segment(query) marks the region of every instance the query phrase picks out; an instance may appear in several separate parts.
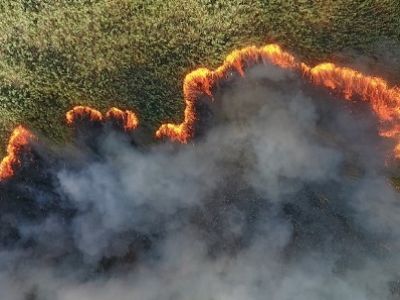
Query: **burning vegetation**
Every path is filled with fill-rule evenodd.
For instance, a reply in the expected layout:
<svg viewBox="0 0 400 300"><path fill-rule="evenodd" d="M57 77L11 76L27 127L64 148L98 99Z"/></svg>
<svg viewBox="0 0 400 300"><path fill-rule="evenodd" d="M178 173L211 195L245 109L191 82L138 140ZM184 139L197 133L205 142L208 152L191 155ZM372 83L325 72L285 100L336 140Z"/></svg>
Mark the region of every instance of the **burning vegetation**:
<svg viewBox="0 0 400 300"><path fill-rule="evenodd" d="M66 120L69 125L72 125L78 121L86 120L92 122L100 122L107 121L116 122L120 124L125 131L130 131L136 129L139 123L139 121L135 113L131 111L127 110L123 111L115 107L113 107L106 112L105 116L99 111L90 107L84 106L77 106L72 109L66 113Z"/></svg>
<svg viewBox="0 0 400 300"><path fill-rule="evenodd" d="M183 123L173 124L169 123L161 125L155 134L157 138L167 137L174 141L186 143L195 135L195 124L198 117L196 112L195 103L200 96L207 96L212 99L213 91L220 81L228 77L231 72L236 72L241 76L245 76L245 69L260 63L270 63L284 69L292 70L300 74L307 80L316 86L326 88L347 100L359 100L367 102L380 121L380 136L393 139L397 142L393 153L396 158L400 158L400 90L396 87L390 87L386 81L381 78L368 76L350 68L338 66L332 63L322 63L316 66L312 67L298 61L295 57L281 49L280 45L270 44L262 47L253 46L234 51L227 56L222 65L214 70L210 70L206 68L199 68L186 75L183 84L183 91L185 106ZM118 123L125 131L131 131L137 128L139 122L136 114L129 110L123 111L114 107L108 110L105 116L98 110L85 106L77 106L66 113L66 121L70 126L80 120L87 120L91 122L99 122L110 121ZM19 127L14 131L7 148L7 155L1 163L1 179L9 178L13 173L11 166L18 165L18 157L21 147L19 143L16 147L14 141L21 141L26 144L30 141L26 138L21 138L20 135L25 136L28 131Z"/></svg>
<svg viewBox="0 0 400 300"><path fill-rule="evenodd" d="M112 121L114 120L120 123L125 131L130 131L135 129L138 127L139 121L136 115L136 114L129 110L123 111L117 108L114 107L107 111L107 112L105 116L106 120L110 120Z"/></svg>
<svg viewBox="0 0 400 300"><path fill-rule="evenodd" d="M310 81L317 86L322 86L349 100L361 100L368 103L381 122L380 136L396 139L397 144L394 151L395 158L400 158L400 90L396 87L390 87L383 79L365 75L349 68L337 66L332 63L324 63L311 67L298 61L291 55L282 50L277 44L272 44L262 47L249 47L234 51L228 55L223 64L213 71L206 68L200 68L190 73L185 77L183 85L183 92L186 105L184 116L184 121L180 124L163 124L155 134L159 138L166 136L173 140L186 143L194 136L194 124L197 119L194 102L202 95L212 96L212 91L221 79L226 78L232 70L241 76L245 76L245 68L264 62L271 63L279 67L296 71L302 74L305 79Z"/></svg>
<svg viewBox="0 0 400 300"><path fill-rule="evenodd" d="M87 119L90 121L95 122L99 122L103 120L103 116L101 112L95 109L85 106L77 106L72 109L66 113L66 120L69 125L75 124L74 123L78 120Z"/></svg>
<svg viewBox="0 0 400 300"><path fill-rule="evenodd" d="M123 111L114 107L108 110L104 117L102 113L99 111L90 107L84 106L76 106L65 114L67 124L72 125L80 121L99 122L110 122L114 123L125 131L127 132L136 129L139 123L138 119L135 113L129 110ZM2 160L0 164L0 180L6 180L13 176L17 167L21 164L20 156L25 151L29 151L29 145L35 137L29 130L20 125L14 129L8 142L7 149L7 155Z"/></svg>
<svg viewBox="0 0 400 300"><path fill-rule="evenodd" d="M8 142L7 149L7 154L2 160L0 164L0 180L4 180L9 178L14 175L15 170L21 163L20 157L23 151L27 151L29 147L30 142L34 139L34 135L30 131L26 129L22 126L19 126L14 129Z"/></svg>
<svg viewBox="0 0 400 300"><path fill-rule="evenodd" d="M77 106L66 113L66 121L74 130L74 141L51 152L39 144L30 146L31 135L22 128L12 137L4 166L11 165L15 176L0 183L0 263L5 266L0 272L0 299L115 299L165 299L264 299L267 293L277 300L292 299L300 295L313 300L329 294L332 299L390 299L398 296L399 262L399 195L388 182L388 169L385 165L386 154L392 151L393 143L381 137L398 139L396 126L396 88L389 87L383 80L330 64L323 64L313 68L306 66L275 44L260 48L250 47L230 53L224 64L213 71L202 67L186 76L183 88L186 106L184 120L181 124L162 124L155 137L191 144L147 143L138 127L138 119L134 112L111 108L105 113L87 106ZM34 168L24 164L26 157L34 157ZM33 156L23 155L30 150Z"/></svg>

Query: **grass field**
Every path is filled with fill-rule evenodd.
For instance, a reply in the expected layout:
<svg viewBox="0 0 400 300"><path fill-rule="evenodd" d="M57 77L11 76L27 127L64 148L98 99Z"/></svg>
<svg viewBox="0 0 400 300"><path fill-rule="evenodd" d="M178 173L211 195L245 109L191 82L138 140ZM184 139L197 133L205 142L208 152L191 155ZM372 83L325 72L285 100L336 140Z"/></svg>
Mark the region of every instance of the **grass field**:
<svg viewBox="0 0 400 300"><path fill-rule="evenodd" d="M164 121L177 121L181 120L183 107L181 86L184 75L189 71L200 66L217 66L228 52L236 48L252 44L278 43L310 63L328 59L345 49L353 49L368 56L373 54L376 45L383 40L400 42L400 3L396 0L281 0L169 0L99 0L0 0L0 140L5 140L13 127L20 122L35 132L55 142L63 142L68 135L63 113L75 104L90 105L103 111L113 105L138 111L142 124L154 128Z"/></svg>

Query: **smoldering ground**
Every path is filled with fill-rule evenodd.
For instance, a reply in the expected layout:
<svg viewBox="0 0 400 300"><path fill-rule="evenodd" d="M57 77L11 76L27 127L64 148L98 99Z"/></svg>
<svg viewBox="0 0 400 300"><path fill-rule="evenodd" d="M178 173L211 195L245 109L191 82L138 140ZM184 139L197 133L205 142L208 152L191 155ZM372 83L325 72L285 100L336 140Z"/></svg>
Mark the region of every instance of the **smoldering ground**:
<svg viewBox="0 0 400 300"><path fill-rule="evenodd" d="M200 98L197 104L198 120L195 139L184 146L168 143L148 144L139 131L130 136L99 124L81 124L75 144L54 153L37 144L15 178L1 184L1 206L0 299L72 300L115 299L394 299L399 296L399 267L400 215L399 196L388 180L387 160L393 146L391 142L378 137L376 120L364 103L344 101L304 82L295 74L265 64L247 70L245 79L233 74L214 88L214 99Z"/></svg>

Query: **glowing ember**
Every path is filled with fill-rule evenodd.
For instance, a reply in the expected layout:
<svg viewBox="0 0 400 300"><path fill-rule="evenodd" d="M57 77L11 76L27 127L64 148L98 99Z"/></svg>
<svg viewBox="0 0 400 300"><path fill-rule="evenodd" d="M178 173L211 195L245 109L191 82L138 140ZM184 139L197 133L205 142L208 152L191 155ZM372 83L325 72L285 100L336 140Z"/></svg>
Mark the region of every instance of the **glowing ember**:
<svg viewBox="0 0 400 300"><path fill-rule="evenodd" d="M113 107L114 108L109 109L107 113L106 114L106 119L117 120L123 124L123 126L124 130L128 131L136 129L139 123L137 116L133 112L128 110L124 111L121 110L117 108Z"/></svg>
<svg viewBox="0 0 400 300"><path fill-rule="evenodd" d="M3 159L0 164L0 180L4 180L14 175L14 169L21 164L20 157L21 152L28 146L30 141L34 138L34 135L22 126L17 126L14 130L11 135L7 148L7 155Z"/></svg>
<svg viewBox="0 0 400 300"><path fill-rule="evenodd" d="M227 56L223 64L213 71L206 68L200 68L190 73L185 77L183 85L183 92L186 105L183 122L179 124L164 124L156 131L156 138L167 137L172 140L187 143L194 136L194 124L196 120L195 102L199 95L207 95L212 97L211 91L218 81L226 77L233 70L244 76L244 68L259 63L270 63L279 67L296 71L314 84L334 91L346 99L351 100L357 97L368 103L381 122L380 135L386 137L395 139L397 145L394 151L394 156L400 159L400 89L396 87L391 88L383 79L365 75L349 68L340 67L330 63L325 63L312 67L298 61L291 55L281 49L278 45L272 44L262 47L247 47L243 49L234 51Z"/></svg>

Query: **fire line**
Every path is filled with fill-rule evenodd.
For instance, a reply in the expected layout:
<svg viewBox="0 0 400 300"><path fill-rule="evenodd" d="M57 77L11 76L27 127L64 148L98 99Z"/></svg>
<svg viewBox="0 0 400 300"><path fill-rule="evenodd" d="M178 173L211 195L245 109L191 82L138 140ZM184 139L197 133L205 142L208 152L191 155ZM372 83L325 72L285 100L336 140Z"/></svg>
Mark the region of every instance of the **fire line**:
<svg viewBox="0 0 400 300"><path fill-rule="evenodd" d="M131 111L127 110L123 111L115 107L110 108L106 113L104 118L102 113L97 110L87 106L76 106L66 113L66 120L68 125L73 125L77 120L82 119L87 119L94 122L101 122L110 120L114 120L118 121L122 124L124 131L130 131L135 129L139 126L139 121L135 113Z"/></svg>
<svg viewBox="0 0 400 300"><path fill-rule="evenodd" d="M110 120L115 120L122 124L124 131L131 131L137 128L139 123L138 119L135 113L129 110L123 111L114 107L108 110L105 116L99 111L90 107L84 106L76 106L66 113L66 121L68 125L73 125L78 119L87 119L93 122L104 122ZM14 129L9 140L7 148L7 154L0 163L0 181L8 179L14 175L16 169L21 163L20 156L22 152L28 148L31 141L37 138L29 130L20 125Z"/></svg>
<svg viewBox="0 0 400 300"><path fill-rule="evenodd" d="M165 137L185 144L194 136L194 125L197 118L194 104L200 95L212 96L211 90L218 82L227 76L230 71L234 70L244 77L244 67L264 62L270 63L284 69L288 69L298 72L307 80L317 86L323 87L333 91L347 100L353 100L356 96L368 103L380 121L379 132L381 136L395 139L396 143L394 154L395 158L400 158L400 89L396 87L389 87L388 83L381 78L365 75L353 69L337 66L332 63L324 63L311 67L297 60L290 54L282 50L280 46L275 44L271 44L261 47L252 46L231 52L217 69L213 70L205 68L199 68L186 75L183 84L183 92L185 104L184 119L182 123L178 124L167 123L160 126L156 133L156 137L160 138Z"/></svg>
<svg viewBox="0 0 400 300"><path fill-rule="evenodd" d="M21 152L24 148L28 147L31 140L34 139L34 135L29 131L22 126L18 125L13 131L9 140L7 148L7 154L2 160L0 164L0 180L4 180L9 178L14 175L14 169L21 164L20 157Z"/></svg>
<svg viewBox="0 0 400 300"><path fill-rule="evenodd" d="M347 100L352 100L357 97L368 103L380 122L379 134L383 137L394 139L396 143L393 154L396 158L400 158L400 87L390 87L384 79L366 75L350 68L338 66L332 63L322 63L312 67L299 61L291 54L283 50L276 44L270 44L260 47L252 46L234 51L227 56L222 64L214 70L206 68L199 68L187 74L183 82L183 93L185 105L183 122L179 124L167 123L161 125L155 134L157 138L167 138L182 143L187 143L194 135L194 125L197 119L195 108L195 102L201 94L212 97L212 89L219 81L224 79L232 69L245 77L245 67L261 63L270 63L284 69L292 70L299 73L314 85L323 87L336 93ZM136 114L128 110L124 111L114 107L109 110L104 116L100 111L86 106L77 106L66 113L67 124L71 125L81 118L85 118L91 121L103 122L109 120L116 120L123 124L123 130L130 131L136 129L139 123ZM0 163L0 181L12 176L16 167L21 163L19 157L21 151L28 146L34 135L22 126L18 126L13 132L7 145L7 154Z"/></svg>

